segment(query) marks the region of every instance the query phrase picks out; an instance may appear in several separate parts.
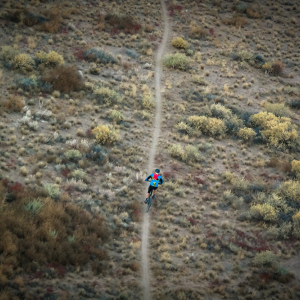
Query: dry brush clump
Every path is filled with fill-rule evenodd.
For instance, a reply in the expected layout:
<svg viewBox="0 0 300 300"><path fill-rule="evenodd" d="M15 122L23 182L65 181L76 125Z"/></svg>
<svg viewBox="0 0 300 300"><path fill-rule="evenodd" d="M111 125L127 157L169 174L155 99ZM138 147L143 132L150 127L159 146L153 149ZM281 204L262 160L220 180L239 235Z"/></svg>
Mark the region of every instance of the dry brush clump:
<svg viewBox="0 0 300 300"><path fill-rule="evenodd" d="M65 93L70 93L71 91L75 91L80 90L83 85L82 79L81 79L77 69L76 66L66 65L61 65L56 67L45 72L42 76L42 81L51 84L52 88L57 91L59 91Z"/></svg>
<svg viewBox="0 0 300 300"><path fill-rule="evenodd" d="M183 38L179 37L175 37L174 39L173 37L172 44L175 48L181 49L185 49L188 48L188 44Z"/></svg>
<svg viewBox="0 0 300 300"><path fill-rule="evenodd" d="M46 198L45 194L42 190L38 193L15 183L10 183L5 179L0 182L0 212L1 216L0 221L0 231L1 235L0 248L0 256L4 265L8 265L12 267L12 272L9 278L10 280L16 276L16 268L20 268L26 272L34 272L39 268L49 265L58 265L64 268L68 266L82 266L93 260L102 259L106 256L105 251L101 249L102 244L109 240L110 233L106 227L104 219L97 216L92 216L86 212L70 203L66 204L56 202L50 198Z"/></svg>

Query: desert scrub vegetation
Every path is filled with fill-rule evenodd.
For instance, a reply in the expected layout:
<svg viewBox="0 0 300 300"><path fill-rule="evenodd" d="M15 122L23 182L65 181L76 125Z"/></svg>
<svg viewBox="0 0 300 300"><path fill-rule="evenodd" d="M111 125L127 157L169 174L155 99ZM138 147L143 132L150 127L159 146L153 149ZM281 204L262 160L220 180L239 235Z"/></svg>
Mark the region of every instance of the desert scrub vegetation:
<svg viewBox="0 0 300 300"><path fill-rule="evenodd" d="M117 110L111 110L110 114L109 115L110 119L111 119L115 122L120 122L124 120L124 115L122 114L123 113Z"/></svg>
<svg viewBox="0 0 300 300"><path fill-rule="evenodd" d="M2 263L10 267L10 272L6 269L6 277L2 274L2 279L1 284L2 288L8 288L11 280L17 276L16 268L21 268L28 273L34 273L38 269L46 266L59 265L65 270L66 267L79 266L83 266L96 259L103 261L107 257L105 251L101 249L103 243L109 241L109 232L105 225L103 218L96 216L92 216L86 212L70 203L64 204L55 202L51 198L43 197L35 198L36 192L26 188L19 188L14 201L6 202L5 199L10 192L7 180L0 180L1 197L0 206L0 233L1 237L0 246L0 256ZM92 251L86 251L87 245Z"/></svg>
<svg viewBox="0 0 300 300"><path fill-rule="evenodd" d="M141 27L141 25L137 23L133 17L129 15L117 13L118 12L113 12L115 13L110 13L106 14L105 19L106 23L107 23L112 26L114 30L113 32L117 33L116 29L119 30L124 30L125 33L129 33L134 34L132 33L137 33Z"/></svg>
<svg viewBox="0 0 300 300"><path fill-rule="evenodd" d="M277 117L289 117L291 114L290 109L283 103L275 103L275 104L267 102L267 103L264 104L264 108L265 108L267 112L269 112L273 114Z"/></svg>
<svg viewBox="0 0 300 300"><path fill-rule="evenodd" d="M188 119L192 127L199 131L203 132L205 134L213 136L224 135L226 132L226 127L224 121L220 119L203 116L190 116Z"/></svg>
<svg viewBox="0 0 300 300"><path fill-rule="evenodd" d="M47 67L54 67L59 66L64 64L64 60L63 56L59 54L54 51L50 51L47 53L42 51L36 53L35 56L36 63L39 65L42 64Z"/></svg>
<svg viewBox="0 0 300 300"><path fill-rule="evenodd" d="M251 128L243 127L245 128L242 128L238 131L237 136L241 138L246 141L252 141L255 136L256 136L256 132Z"/></svg>
<svg viewBox="0 0 300 300"><path fill-rule="evenodd" d="M19 53L21 54L16 55L13 60L13 66L16 70L20 70L21 72L25 73L29 71L32 71L35 65L35 63L33 59L29 55L24 53Z"/></svg>
<svg viewBox="0 0 300 300"><path fill-rule="evenodd" d="M252 115L250 119L252 125L261 127L260 132L264 140L266 140L268 144L277 148L296 148L299 144L299 136L296 129L296 125L291 125L291 119L286 117L277 117L272 113L264 112L260 112L260 113Z"/></svg>
<svg viewBox="0 0 300 300"><path fill-rule="evenodd" d="M83 53L83 57L88 61L94 61L100 63L107 64L111 63L113 64L117 63L117 59L112 56L112 55L105 52L99 48L95 47L92 48Z"/></svg>
<svg viewBox="0 0 300 300"><path fill-rule="evenodd" d="M21 96L15 95L9 95L7 100L6 101L2 99L1 99L0 103L0 107L2 107L2 109L8 112L20 112L23 108L25 106L25 102L23 98Z"/></svg>
<svg viewBox="0 0 300 300"><path fill-rule="evenodd" d="M175 37L174 39L173 37L172 44L175 48L181 49L185 49L188 48L188 44L183 38L179 37Z"/></svg>
<svg viewBox="0 0 300 300"><path fill-rule="evenodd" d="M114 90L109 89L111 88L106 87L102 87L100 88L95 90L94 93L95 96L98 103L101 104L105 103L105 104L109 105L113 105L118 103L123 100L122 99L120 95Z"/></svg>
<svg viewBox="0 0 300 300"><path fill-rule="evenodd" d="M99 125L92 130L95 136L96 142L101 144L104 145L108 145L113 144L119 140L119 134L118 132L113 126L109 125Z"/></svg>
<svg viewBox="0 0 300 300"><path fill-rule="evenodd" d="M180 53L176 53L174 54L170 54L165 56L164 58L164 62L165 66L169 68L173 68L173 65L177 70L177 68L183 71L187 70L189 68L190 62L190 58L189 58L184 54Z"/></svg>
<svg viewBox="0 0 300 300"><path fill-rule="evenodd" d="M200 161L202 161L202 157L197 147L192 145L187 145L184 147L183 147L179 144L175 144L170 146L169 145L168 152L171 156L175 158L180 159L188 164Z"/></svg>
<svg viewBox="0 0 300 300"><path fill-rule="evenodd" d="M58 91L65 93L69 93L72 91L76 91L80 90L83 85L83 83L82 79L81 79L77 69L76 66L66 65L60 65L56 67L45 72L42 76L42 81L51 85L52 89Z"/></svg>

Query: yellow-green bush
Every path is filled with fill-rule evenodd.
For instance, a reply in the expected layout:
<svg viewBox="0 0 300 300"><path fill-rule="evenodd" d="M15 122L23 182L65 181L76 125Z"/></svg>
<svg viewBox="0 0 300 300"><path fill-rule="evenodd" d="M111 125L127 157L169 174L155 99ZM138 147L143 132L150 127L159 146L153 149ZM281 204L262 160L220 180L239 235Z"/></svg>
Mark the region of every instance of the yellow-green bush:
<svg viewBox="0 0 300 300"><path fill-rule="evenodd" d="M173 37L172 44L175 48L184 49L188 48L188 44L185 40L180 37L175 37L174 39Z"/></svg>
<svg viewBox="0 0 300 300"><path fill-rule="evenodd" d="M14 47L10 46L2 46L1 49L0 55L0 59L5 61L8 62L13 62L14 58L20 53L18 49Z"/></svg>
<svg viewBox="0 0 300 300"><path fill-rule="evenodd" d="M205 116L190 116L188 119L188 120L191 124L194 127L198 130L204 130L207 126L208 122L208 118Z"/></svg>
<svg viewBox="0 0 300 300"><path fill-rule="evenodd" d="M119 138L119 135L117 131L113 126L107 125L99 125L93 129L92 132L94 133L96 141L101 144L104 145L112 144L116 142Z"/></svg>
<svg viewBox="0 0 300 300"><path fill-rule="evenodd" d="M292 218L294 222L300 224L300 211L294 215L293 216Z"/></svg>
<svg viewBox="0 0 300 300"><path fill-rule="evenodd" d="M281 194L287 199L300 203L300 182L298 181L290 180L286 182L281 186L280 190Z"/></svg>
<svg viewBox="0 0 300 300"><path fill-rule="evenodd" d="M120 96L116 91L112 90L107 87L102 87L100 88L95 90L94 93L99 104L104 103L110 105L116 104L121 101L121 97Z"/></svg>
<svg viewBox="0 0 300 300"><path fill-rule="evenodd" d="M47 53L42 51L37 53L36 52L36 57L40 62L46 66L51 66L55 67L56 66L62 65L64 64L64 60L63 56L54 51L49 51L49 53Z"/></svg>
<svg viewBox="0 0 300 300"><path fill-rule="evenodd" d="M291 147L296 146L299 142L299 137L296 129L291 123L291 119L284 117L277 117L272 113L265 112L261 112L250 117L251 124L262 127L261 134L264 139L272 146L280 148Z"/></svg>
<svg viewBox="0 0 300 300"><path fill-rule="evenodd" d="M122 113L120 111L116 110L112 110L110 113L110 118L114 121L118 122L123 121L124 117Z"/></svg>
<svg viewBox="0 0 300 300"><path fill-rule="evenodd" d="M23 53L21 53L14 57L13 63L14 67L14 68L19 69L23 72L30 71L32 70L35 64L34 60L28 55Z"/></svg>
<svg viewBox="0 0 300 300"><path fill-rule="evenodd" d="M170 54L165 56L164 60L164 64L169 68L173 68L173 65L175 69L186 70L188 69L190 63L190 59L185 55L180 53L175 53L177 54Z"/></svg>
<svg viewBox="0 0 300 300"><path fill-rule="evenodd" d="M222 105L218 103L219 104L212 104L210 107L211 113L213 117L224 119L229 119L232 115L232 114L231 110Z"/></svg>
<svg viewBox="0 0 300 300"><path fill-rule="evenodd" d="M224 121L216 118L209 118L206 130L208 134L214 136L218 135L222 135L225 134L226 130L226 127Z"/></svg>
<svg viewBox="0 0 300 300"><path fill-rule="evenodd" d="M268 204L265 203L263 204L252 205L250 209L250 212L253 218L260 219L266 221L276 221L277 219L277 214L275 208Z"/></svg>
<svg viewBox="0 0 300 300"><path fill-rule="evenodd" d="M178 144L177 144L170 146L168 149L168 151L172 157L178 158L183 160L184 161L189 163L194 162L201 160L200 152L199 151L197 147L192 145L188 145L184 148L180 145Z"/></svg>
<svg viewBox="0 0 300 300"><path fill-rule="evenodd" d="M170 146L168 149L169 154L173 157L177 158L181 158L183 156L184 152L184 151L181 145L177 144L173 144L175 145Z"/></svg>
<svg viewBox="0 0 300 300"><path fill-rule="evenodd" d="M207 86L208 84L208 82L204 80L204 77L202 76L197 75L193 75L192 78L192 82L197 84L200 85Z"/></svg>
<svg viewBox="0 0 300 300"><path fill-rule="evenodd" d="M264 106L267 111L268 112L272 113L278 117L289 117L291 113L289 108L283 103L276 103L274 104L266 102Z"/></svg>
<svg viewBox="0 0 300 300"><path fill-rule="evenodd" d="M197 147L192 145L186 145L181 157L183 161L191 163L191 162L195 162L199 160L200 159L200 155L199 151Z"/></svg>
<svg viewBox="0 0 300 300"><path fill-rule="evenodd" d="M292 171L295 172L296 176L299 177L300 177L300 161L298 160L293 160L291 163L292 167Z"/></svg>
<svg viewBox="0 0 300 300"><path fill-rule="evenodd" d="M266 265L268 266L272 266L272 265L277 263L277 258L275 254L271 251L263 251L261 252L256 254L256 255L254 258L254 264L258 266L262 266Z"/></svg>
<svg viewBox="0 0 300 300"><path fill-rule="evenodd" d="M194 127L198 130L200 130L206 134L214 136L219 135L224 135L226 131L226 127L224 121L220 119L207 117L205 116L190 116L188 120L191 124Z"/></svg>
<svg viewBox="0 0 300 300"><path fill-rule="evenodd" d="M176 130L178 130L180 132L190 135L192 135L193 131L193 130L189 125L184 122L180 122L175 126Z"/></svg>
<svg viewBox="0 0 300 300"><path fill-rule="evenodd" d="M154 107L154 102L153 98L149 95L145 95L143 98L142 103L143 108L150 110L151 109Z"/></svg>
<svg viewBox="0 0 300 300"><path fill-rule="evenodd" d="M256 136L256 132L253 129L245 127L240 129L237 135L241 138L246 141L251 140Z"/></svg>

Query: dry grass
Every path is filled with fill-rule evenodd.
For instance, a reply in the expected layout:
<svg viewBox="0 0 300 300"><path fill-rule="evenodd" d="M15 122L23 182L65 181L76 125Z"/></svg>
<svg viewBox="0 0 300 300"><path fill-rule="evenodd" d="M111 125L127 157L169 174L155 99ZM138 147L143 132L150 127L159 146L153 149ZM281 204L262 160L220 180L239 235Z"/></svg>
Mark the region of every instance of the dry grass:
<svg viewBox="0 0 300 300"><path fill-rule="evenodd" d="M10 95L8 100L6 101L1 100L0 107L2 107L8 112L20 112L25 105L25 103L21 96L15 95Z"/></svg>

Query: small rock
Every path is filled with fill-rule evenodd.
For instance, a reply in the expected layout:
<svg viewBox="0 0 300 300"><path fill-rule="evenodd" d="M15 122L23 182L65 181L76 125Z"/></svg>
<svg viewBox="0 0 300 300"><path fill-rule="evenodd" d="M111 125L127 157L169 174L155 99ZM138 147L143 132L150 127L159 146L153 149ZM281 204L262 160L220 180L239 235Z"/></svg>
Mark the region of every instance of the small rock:
<svg viewBox="0 0 300 300"><path fill-rule="evenodd" d="M146 63L143 65L144 70L145 69L152 69L152 64Z"/></svg>
<svg viewBox="0 0 300 300"><path fill-rule="evenodd" d="M76 30L76 26L72 23L68 23L67 26L68 29L71 30L75 31Z"/></svg>

